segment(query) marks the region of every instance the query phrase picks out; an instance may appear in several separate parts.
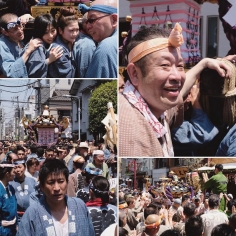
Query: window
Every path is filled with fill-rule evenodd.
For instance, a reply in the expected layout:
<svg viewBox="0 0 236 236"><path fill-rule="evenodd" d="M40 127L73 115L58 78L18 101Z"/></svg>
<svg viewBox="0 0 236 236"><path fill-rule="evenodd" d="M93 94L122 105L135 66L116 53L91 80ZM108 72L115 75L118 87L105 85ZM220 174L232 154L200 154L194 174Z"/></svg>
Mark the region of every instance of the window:
<svg viewBox="0 0 236 236"><path fill-rule="evenodd" d="M71 79L68 79L68 85L71 85Z"/></svg>
<svg viewBox="0 0 236 236"><path fill-rule="evenodd" d="M56 84L59 84L59 81L61 80L57 79L55 81Z"/></svg>
<svg viewBox="0 0 236 236"><path fill-rule="evenodd" d="M207 44L207 55L205 56L212 58L216 56L217 56L218 52L218 31L217 33L218 25L218 17L216 16L209 16L207 20L208 29Z"/></svg>

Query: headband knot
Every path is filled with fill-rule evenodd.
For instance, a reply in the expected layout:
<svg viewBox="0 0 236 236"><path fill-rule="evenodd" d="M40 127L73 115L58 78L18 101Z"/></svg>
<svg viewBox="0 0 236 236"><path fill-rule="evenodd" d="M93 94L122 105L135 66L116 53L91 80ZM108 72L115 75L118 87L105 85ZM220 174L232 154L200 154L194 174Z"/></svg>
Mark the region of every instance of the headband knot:
<svg viewBox="0 0 236 236"><path fill-rule="evenodd" d="M14 163L15 165L24 164L25 164L25 160L16 160Z"/></svg>
<svg viewBox="0 0 236 236"><path fill-rule="evenodd" d="M90 7L86 6L88 5L83 4L79 4L78 6L78 10L84 14L85 13L91 10L97 11L109 14L112 14L117 13L117 8L111 6L98 4L96 5L94 5Z"/></svg>
<svg viewBox="0 0 236 236"><path fill-rule="evenodd" d="M89 187L89 189L92 189L92 191L102 195L105 194L109 194L109 192L107 191L102 191L95 188L92 182L90 182Z"/></svg>
<svg viewBox="0 0 236 236"><path fill-rule="evenodd" d="M150 228L150 229L158 227L160 225L160 221L157 221L157 222L150 224L146 224L146 222L144 222L144 224L146 228Z"/></svg>
<svg viewBox="0 0 236 236"><path fill-rule="evenodd" d="M176 23L169 36L169 38L156 38L145 41L139 44L131 50L128 56L128 60L130 64L136 62L145 56L153 52L161 50L168 47L174 47L179 49L179 48L184 42L184 41L182 33L182 28L179 23Z"/></svg>

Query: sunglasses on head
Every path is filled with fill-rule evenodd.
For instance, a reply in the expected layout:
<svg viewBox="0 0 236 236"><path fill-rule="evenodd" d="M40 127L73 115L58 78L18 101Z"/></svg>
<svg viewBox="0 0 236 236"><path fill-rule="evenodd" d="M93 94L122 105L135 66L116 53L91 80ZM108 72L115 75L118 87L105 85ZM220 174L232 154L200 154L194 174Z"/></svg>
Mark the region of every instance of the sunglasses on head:
<svg viewBox="0 0 236 236"><path fill-rule="evenodd" d="M11 22L7 23L5 27L2 27L6 30L10 30L8 29L15 28L17 26L25 26L22 24L21 23L20 17L19 19L18 17L16 22Z"/></svg>
<svg viewBox="0 0 236 236"><path fill-rule="evenodd" d="M87 19L86 22L87 25L89 23L92 24L98 20L104 17L109 16L110 16L110 14L108 15L103 15L103 16L92 19L91 17L91 19Z"/></svg>

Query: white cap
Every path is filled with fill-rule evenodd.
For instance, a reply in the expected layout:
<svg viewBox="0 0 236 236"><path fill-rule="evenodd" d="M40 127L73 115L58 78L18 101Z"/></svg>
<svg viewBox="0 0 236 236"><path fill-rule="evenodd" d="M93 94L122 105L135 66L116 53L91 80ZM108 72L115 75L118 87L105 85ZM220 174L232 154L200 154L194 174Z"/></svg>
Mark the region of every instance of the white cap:
<svg viewBox="0 0 236 236"><path fill-rule="evenodd" d="M80 148L89 148L87 142L81 142L79 145Z"/></svg>
<svg viewBox="0 0 236 236"><path fill-rule="evenodd" d="M93 155L104 155L104 152L101 150L94 150L93 153Z"/></svg>

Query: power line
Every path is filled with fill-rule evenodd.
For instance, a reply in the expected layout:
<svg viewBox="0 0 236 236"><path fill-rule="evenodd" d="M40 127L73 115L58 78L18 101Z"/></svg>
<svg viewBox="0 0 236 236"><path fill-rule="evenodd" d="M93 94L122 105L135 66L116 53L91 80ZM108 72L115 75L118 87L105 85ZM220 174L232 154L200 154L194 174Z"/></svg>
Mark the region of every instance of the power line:
<svg viewBox="0 0 236 236"><path fill-rule="evenodd" d="M4 85L1 84L1 87L8 87L15 88L13 87L17 88L27 86L34 84L37 80L35 81L34 82L23 85L12 86Z"/></svg>
<svg viewBox="0 0 236 236"><path fill-rule="evenodd" d="M23 92L29 89L27 87L27 89L20 91L14 92L1 89L1 91L7 92L10 93L18 93Z"/></svg>

